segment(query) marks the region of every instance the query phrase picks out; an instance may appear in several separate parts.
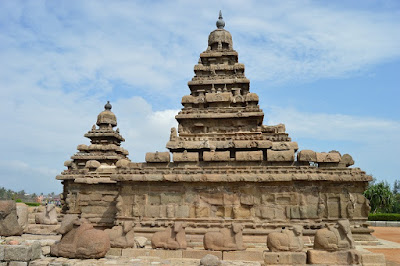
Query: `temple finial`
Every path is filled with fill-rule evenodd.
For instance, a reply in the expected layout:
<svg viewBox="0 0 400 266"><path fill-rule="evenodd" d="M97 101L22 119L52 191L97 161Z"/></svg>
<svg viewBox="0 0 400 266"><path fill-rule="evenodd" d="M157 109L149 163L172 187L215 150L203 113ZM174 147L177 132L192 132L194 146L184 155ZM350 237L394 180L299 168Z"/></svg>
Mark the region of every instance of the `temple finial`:
<svg viewBox="0 0 400 266"><path fill-rule="evenodd" d="M112 108L112 104L111 106L110 101L107 101L106 105L103 107L107 110L111 110Z"/></svg>
<svg viewBox="0 0 400 266"><path fill-rule="evenodd" d="M219 12L219 17L217 22L216 23L217 28L219 29L223 29L225 25L225 23L223 19L221 9Z"/></svg>

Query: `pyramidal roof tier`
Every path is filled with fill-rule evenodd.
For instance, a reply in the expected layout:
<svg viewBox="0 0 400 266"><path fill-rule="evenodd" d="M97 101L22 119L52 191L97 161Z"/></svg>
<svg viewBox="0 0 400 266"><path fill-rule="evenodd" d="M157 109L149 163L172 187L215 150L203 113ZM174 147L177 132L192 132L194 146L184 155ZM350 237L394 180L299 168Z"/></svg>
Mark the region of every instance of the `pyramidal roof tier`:
<svg viewBox="0 0 400 266"><path fill-rule="evenodd" d="M198 63L194 68L195 76L188 83L190 94L183 96L182 101L183 108L176 117L179 124L177 133L175 129L171 129L171 139L167 146L170 151L195 150L212 148L216 150L225 150L235 148L254 150L271 147L273 141L279 141L290 142L288 135L283 124L275 126L262 126L264 115L258 104L259 100L258 95L250 92L250 81L245 77L245 65L238 62L238 54L233 48L232 35L224 28L225 24L221 12L217 24L217 29L211 32L208 38L208 47L200 56ZM234 141L247 141L252 141L246 144L239 144ZM290 146L297 150L297 144L292 142Z"/></svg>

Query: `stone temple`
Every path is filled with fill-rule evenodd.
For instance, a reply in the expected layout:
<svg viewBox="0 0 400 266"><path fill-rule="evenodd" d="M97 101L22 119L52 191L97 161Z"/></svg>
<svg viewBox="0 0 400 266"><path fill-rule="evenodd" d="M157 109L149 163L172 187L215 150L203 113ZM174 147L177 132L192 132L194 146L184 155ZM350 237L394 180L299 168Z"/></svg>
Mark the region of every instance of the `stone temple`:
<svg viewBox="0 0 400 266"><path fill-rule="evenodd" d="M208 231L231 226L233 222L243 226L243 238L245 242L265 243L267 233L285 226L302 226L306 235L312 235L327 223L334 223L341 219L349 219L355 241L371 240L370 230L365 223L370 209L368 200L362 194L372 178L358 168L350 168L354 163L350 155L337 152L317 152L309 150L298 150L298 144L292 141L283 124L275 125L263 125L264 112L260 109L258 95L250 91L250 82L245 75L245 65L238 62L238 52L233 49L232 35L224 29L225 23L220 15L216 29L209 34L207 49L201 53L198 63L194 67L195 76L188 82L189 94L182 97L183 108L176 116L179 126L171 129L170 139L166 145L168 152L148 152L143 163L131 162L128 157L128 151L121 147L122 137L117 127L117 120L110 103L105 104L105 110L98 115L97 122L85 136L90 139L90 145L78 144L77 151L65 165L68 169L56 177L63 183L63 213L78 214L100 228L107 228L133 221L135 235L150 236L177 221L185 223L188 245L201 241L201 237Z"/></svg>

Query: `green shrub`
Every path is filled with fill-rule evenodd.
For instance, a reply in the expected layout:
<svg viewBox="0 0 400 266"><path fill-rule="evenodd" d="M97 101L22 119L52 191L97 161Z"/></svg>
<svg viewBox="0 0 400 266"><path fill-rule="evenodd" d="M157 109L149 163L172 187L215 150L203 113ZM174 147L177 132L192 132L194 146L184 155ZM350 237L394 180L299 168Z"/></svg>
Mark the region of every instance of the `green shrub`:
<svg viewBox="0 0 400 266"><path fill-rule="evenodd" d="M368 217L368 220L371 221L400 221L400 214L396 213L370 213Z"/></svg>
<svg viewBox="0 0 400 266"><path fill-rule="evenodd" d="M16 199L15 202L20 203L23 201L20 199Z"/></svg>
<svg viewBox="0 0 400 266"><path fill-rule="evenodd" d="M34 202L25 202L26 205L31 206L40 206L40 203Z"/></svg>

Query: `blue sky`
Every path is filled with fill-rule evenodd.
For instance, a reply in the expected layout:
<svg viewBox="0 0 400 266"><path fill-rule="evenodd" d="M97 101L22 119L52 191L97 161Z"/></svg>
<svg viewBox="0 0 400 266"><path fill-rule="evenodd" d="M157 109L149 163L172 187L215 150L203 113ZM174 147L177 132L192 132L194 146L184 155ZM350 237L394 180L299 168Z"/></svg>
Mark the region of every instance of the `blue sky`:
<svg viewBox="0 0 400 266"><path fill-rule="evenodd" d="M32 193L62 192L62 185L54 177L64 169L63 162L76 152L76 145L89 142L83 136L95 122L106 101L110 100L118 120L120 131L127 141L122 145L129 150L132 161L144 161L145 152L165 149L171 127L176 125L174 118L180 108L181 97L189 93L187 83L193 76L193 66L197 63L200 53L206 49L208 35L215 27L218 11L222 9L227 29L233 34L234 47L239 53L239 61L246 65L246 75L251 81L251 90L259 94L261 107L265 114L264 124L286 123L287 131L300 148L318 151L338 150L353 155L356 165L379 180L386 180L390 183L400 178L397 171L400 129L399 87L400 83L400 1L392 1L154 1L10 1L0 1L0 91L2 100L0 110L3 114L0 143L3 151L0 156L0 186Z"/></svg>

